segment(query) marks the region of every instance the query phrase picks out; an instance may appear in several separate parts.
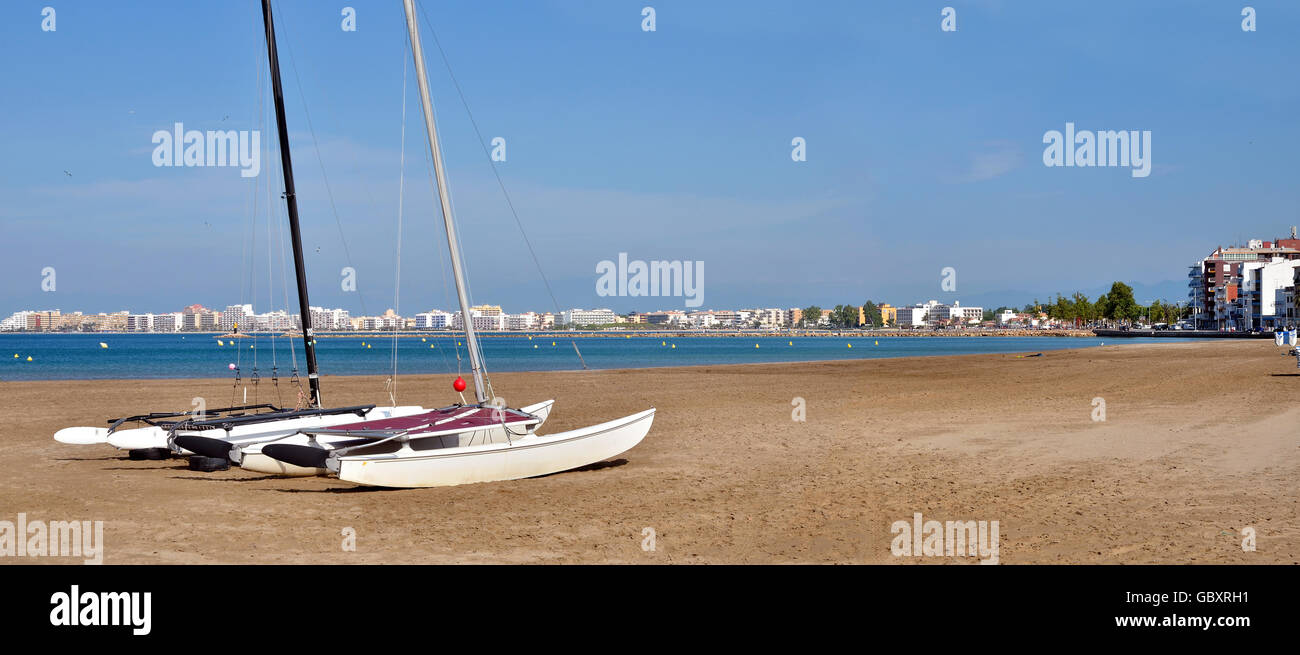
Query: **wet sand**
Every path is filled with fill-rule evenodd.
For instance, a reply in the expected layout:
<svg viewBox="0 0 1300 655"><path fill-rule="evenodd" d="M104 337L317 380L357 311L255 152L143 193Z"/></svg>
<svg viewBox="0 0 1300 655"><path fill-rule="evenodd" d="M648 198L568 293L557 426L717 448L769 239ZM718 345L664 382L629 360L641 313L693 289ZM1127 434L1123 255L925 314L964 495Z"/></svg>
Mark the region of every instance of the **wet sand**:
<svg viewBox="0 0 1300 655"><path fill-rule="evenodd" d="M893 557L891 524L921 512L926 520L999 521L1001 563L1300 563L1300 369L1269 341L1221 341L1117 346L1053 352L1034 358L994 355L576 372L502 373L491 376L496 389L513 407L555 397L557 404L543 432L575 428L657 406L655 424L644 443L612 462L541 478L447 488L381 491L325 478L276 478L240 471L200 473L187 470L184 460L130 461L109 446L70 446L52 441L55 430L71 425L101 425L111 415L188 408L196 395L216 406L232 399L231 380L0 382L0 520L103 520L106 563L970 563L974 558ZM387 403L383 377L326 377L322 384L330 404ZM400 379L399 403L439 405L453 401L449 375ZM80 563L80 558L2 558L4 563ZM1243 527L1256 529L1257 551L1242 552ZM806 400L806 422L791 420L795 396ZM356 530L355 552L342 549L344 528ZM1093 421L1094 398L1105 399L1106 421ZM655 550L644 550L647 528L653 529Z"/></svg>

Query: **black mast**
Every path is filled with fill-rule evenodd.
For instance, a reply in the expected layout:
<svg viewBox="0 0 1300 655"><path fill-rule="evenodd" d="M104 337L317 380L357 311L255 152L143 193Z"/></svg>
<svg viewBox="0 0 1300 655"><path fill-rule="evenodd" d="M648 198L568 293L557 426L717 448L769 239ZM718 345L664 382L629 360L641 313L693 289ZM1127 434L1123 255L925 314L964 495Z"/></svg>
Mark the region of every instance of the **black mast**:
<svg viewBox="0 0 1300 655"><path fill-rule="evenodd" d="M262 0L263 13L279 141L285 192L290 226L301 320L310 393L310 404L315 407L321 406L318 374L314 341L299 224L298 211L292 169L275 35L270 0Z"/></svg>

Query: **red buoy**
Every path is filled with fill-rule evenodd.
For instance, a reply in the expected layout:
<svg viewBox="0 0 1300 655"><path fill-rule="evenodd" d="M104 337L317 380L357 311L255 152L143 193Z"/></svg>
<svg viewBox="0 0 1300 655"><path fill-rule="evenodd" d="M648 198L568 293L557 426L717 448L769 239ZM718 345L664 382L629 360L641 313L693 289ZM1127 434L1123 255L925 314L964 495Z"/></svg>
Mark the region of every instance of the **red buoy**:
<svg viewBox="0 0 1300 655"><path fill-rule="evenodd" d="M457 392L463 392L467 387L467 385L463 378L458 376L453 383L453 389Z"/></svg>

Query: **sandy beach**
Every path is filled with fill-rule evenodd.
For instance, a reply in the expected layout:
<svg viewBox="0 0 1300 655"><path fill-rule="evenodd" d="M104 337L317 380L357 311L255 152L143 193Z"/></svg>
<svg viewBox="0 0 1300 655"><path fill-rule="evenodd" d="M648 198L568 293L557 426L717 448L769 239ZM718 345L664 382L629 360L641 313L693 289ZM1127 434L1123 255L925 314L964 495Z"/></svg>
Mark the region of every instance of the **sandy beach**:
<svg viewBox="0 0 1300 655"><path fill-rule="evenodd" d="M104 520L105 563L970 563L973 558L894 557L890 525L920 512L926 519L999 521L1001 563L1298 563L1300 555L1300 370L1269 341L1222 341L1117 346L1050 352L1041 357L989 355L658 369L494 374L494 387L514 406L556 398L545 432L570 429L657 406L655 425L643 443L613 462L541 478L448 488L379 491L325 478L274 478L240 470L202 474L187 470L185 460L131 461L109 446L70 446L52 441L51 434L68 425L96 425L123 413L189 408L195 395L215 406L231 398L231 380L0 382L0 519ZM383 377L326 377L322 384L330 404L386 403ZM397 401L430 405L452 402L449 377L402 377ZM75 558L0 558L0 563L75 563ZM1257 551L1241 549L1243 527L1257 530ZM792 421L794 397L806 400L806 422ZM343 529L355 529L356 550L343 551ZM1094 397L1105 400L1106 421L1094 421ZM647 527L654 530L655 550L643 550Z"/></svg>

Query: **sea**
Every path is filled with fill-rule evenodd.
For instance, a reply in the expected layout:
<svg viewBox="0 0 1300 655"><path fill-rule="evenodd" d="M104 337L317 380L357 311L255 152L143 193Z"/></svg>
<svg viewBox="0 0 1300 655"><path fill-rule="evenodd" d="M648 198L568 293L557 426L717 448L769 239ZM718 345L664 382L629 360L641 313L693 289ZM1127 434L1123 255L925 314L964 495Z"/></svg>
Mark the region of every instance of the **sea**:
<svg viewBox="0 0 1300 655"><path fill-rule="evenodd" d="M1074 337L879 337L870 335L847 337L646 336L569 338L515 333L508 336L486 335L480 340L488 371L541 371L603 369L863 359L996 353L1035 353L1066 349L1169 341L1150 338L1117 339ZM306 374L301 338L261 335L232 339L213 334L84 334L0 333L0 380L52 380L247 377L256 374L260 379L289 378L295 367L302 376ZM462 336L441 334L420 336L374 336L318 337L316 348L321 375L392 375L429 374L469 372L468 356Z"/></svg>

